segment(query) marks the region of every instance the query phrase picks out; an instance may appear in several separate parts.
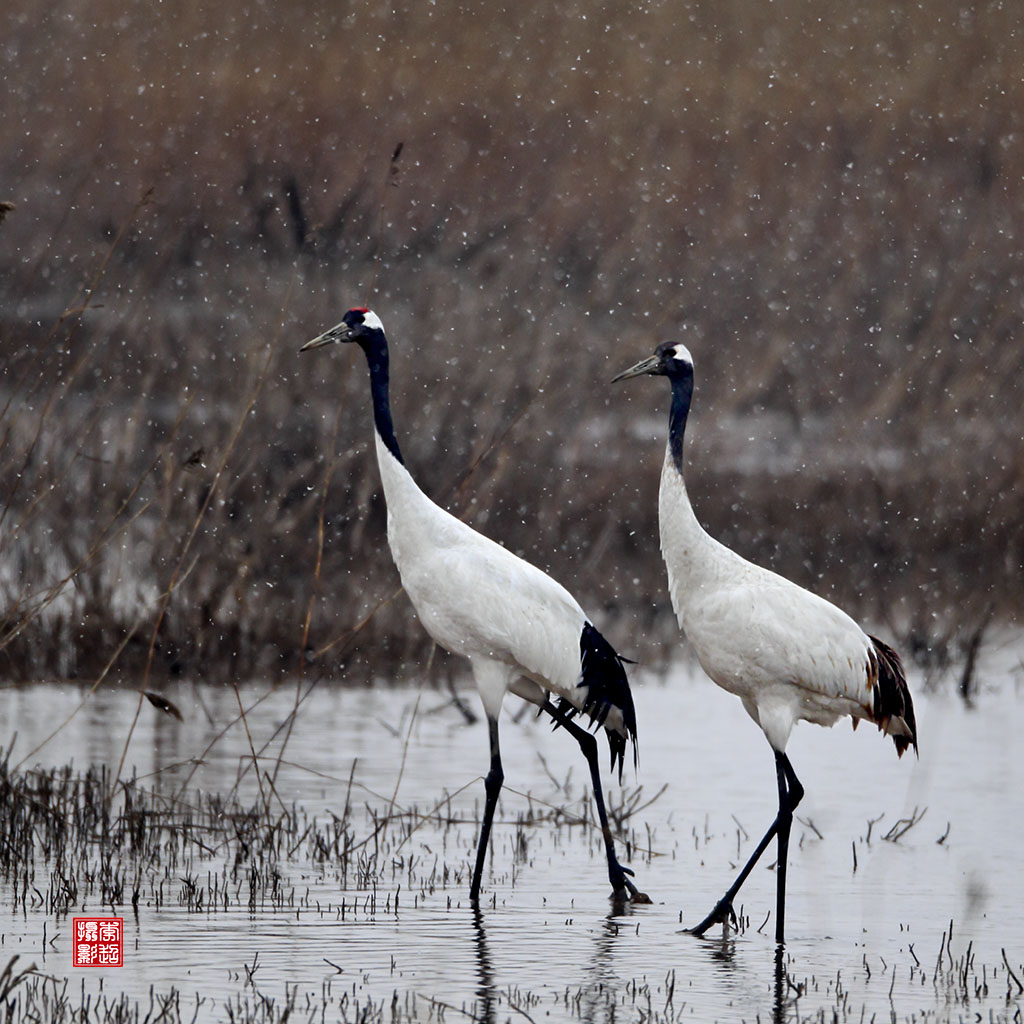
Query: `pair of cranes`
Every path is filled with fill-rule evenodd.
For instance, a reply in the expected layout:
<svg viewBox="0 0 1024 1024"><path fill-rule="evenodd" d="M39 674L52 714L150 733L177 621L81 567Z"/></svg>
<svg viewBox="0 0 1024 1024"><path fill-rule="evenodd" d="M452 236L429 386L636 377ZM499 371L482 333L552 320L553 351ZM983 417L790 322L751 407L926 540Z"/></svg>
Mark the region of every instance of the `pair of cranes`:
<svg viewBox="0 0 1024 1024"><path fill-rule="evenodd" d="M614 898L650 902L631 879L632 871L618 862L604 803L595 736L574 719L581 714L605 729L613 767L621 773L628 744L636 762L637 724L623 660L593 625L575 599L550 576L479 533L431 501L417 485L405 465L394 431L389 396L389 352L383 324L370 309L350 308L339 324L303 345L302 352L341 341L359 344L368 362L377 458L387 506L387 538L403 585L426 631L442 647L469 660L488 722L491 766L485 779L486 800L469 896L477 904L493 815L504 778L497 722L506 692L536 705L576 740L589 766ZM773 838L778 839L776 942L784 942L787 851L793 813L804 791L784 750L793 726L799 719L829 726L843 716L870 721L892 737L899 755L917 742L913 705L899 657L888 645L866 633L842 610L776 574L751 563L709 536L698 523L688 498L683 477L683 438L693 392L693 360L684 344L660 344L655 354L614 377L613 382L645 375L667 376L671 389L669 436L659 492L660 535L673 608L708 677L738 698L765 735L774 753L779 797L778 814L733 884L693 932L700 936L716 923L729 924L738 890Z"/></svg>

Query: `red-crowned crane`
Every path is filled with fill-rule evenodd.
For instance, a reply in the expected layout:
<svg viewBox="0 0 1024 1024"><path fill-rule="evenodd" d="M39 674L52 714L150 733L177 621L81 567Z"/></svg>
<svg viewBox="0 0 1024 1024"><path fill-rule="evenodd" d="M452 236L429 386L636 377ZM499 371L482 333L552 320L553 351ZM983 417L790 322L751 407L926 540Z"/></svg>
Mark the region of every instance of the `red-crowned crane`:
<svg viewBox="0 0 1024 1024"><path fill-rule="evenodd" d="M785 891L788 845L793 812L805 793L784 750L793 727L800 720L831 727L842 715L869 721L893 737L898 756L917 741L913 704L899 656L888 645L866 633L842 610L775 573L751 563L711 537L699 524L688 498L683 475L683 440L694 384L693 359L683 343L660 344L655 354L614 377L613 382L647 374L666 376L671 386L669 439L660 482L659 511L661 549L666 564L672 607L706 674L722 688L738 696L749 715L760 726L774 752L779 800L779 813L731 887L692 932L702 936L713 924L735 920L732 901L773 837L777 837L776 942L784 942Z"/></svg>
<svg viewBox="0 0 1024 1024"><path fill-rule="evenodd" d="M498 720L506 691L537 705L576 739L589 765L614 898L648 902L628 877L633 873L618 862L603 800L595 737L572 719L581 712L606 730L613 769L622 770L627 741L631 741L636 764L636 724L633 702L621 657L590 622L573 596L545 573L479 533L431 501L417 485L404 463L393 427L389 396L389 348L379 316L365 308L352 308L339 324L303 345L302 352L337 342L355 342L362 350L368 362L377 458L387 507L387 539L403 585L425 629L440 646L469 660L489 726L490 768L485 780L486 799L470 892L471 901L477 904L493 815L504 778L499 747Z"/></svg>

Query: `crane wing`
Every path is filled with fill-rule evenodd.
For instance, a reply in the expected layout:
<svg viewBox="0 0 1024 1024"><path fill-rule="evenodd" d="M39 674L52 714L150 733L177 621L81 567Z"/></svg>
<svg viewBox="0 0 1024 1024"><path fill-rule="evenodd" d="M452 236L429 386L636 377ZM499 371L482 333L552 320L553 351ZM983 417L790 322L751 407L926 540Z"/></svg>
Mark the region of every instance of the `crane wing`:
<svg viewBox="0 0 1024 1024"><path fill-rule="evenodd" d="M835 605L767 571L753 586L741 581L733 585L721 584L687 607L682 624L691 638L705 671L720 685L741 696L769 693L772 689L791 690L833 720L841 714L851 713L850 703L872 709L871 683L867 671L869 639L856 623Z"/></svg>
<svg viewBox="0 0 1024 1024"><path fill-rule="evenodd" d="M428 632L445 648L468 657L483 656L509 664L547 688L561 694L579 684L580 670L579 638L587 616L568 591L544 572L435 506L431 543L409 545L393 540L391 544L404 586Z"/></svg>

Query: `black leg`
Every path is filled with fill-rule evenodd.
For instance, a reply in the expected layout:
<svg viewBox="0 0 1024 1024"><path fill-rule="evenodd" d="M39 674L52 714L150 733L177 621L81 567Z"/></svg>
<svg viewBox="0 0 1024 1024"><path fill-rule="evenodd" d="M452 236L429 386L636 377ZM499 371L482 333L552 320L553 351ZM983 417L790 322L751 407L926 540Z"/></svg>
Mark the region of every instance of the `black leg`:
<svg viewBox="0 0 1024 1024"><path fill-rule="evenodd" d="M789 839L794 810L802 798L804 791L785 753L776 752L777 775L780 805L778 821L777 903L776 932L776 943L784 943L785 897Z"/></svg>
<svg viewBox="0 0 1024 1024"><path fill-rule="evenodd" d="M547 701L542 707L558 725L566 729L577 741L589 765L593 791L603 835L608 863L609 879L613 888L613 898L622 900L630 898L639 903L650 903L650 898L644 893L640 892L627 876L632 874L631 870L623 867L616 858L614 843L605 808L599 768L597 743L594 736L556 708L551 702Z"/></svg>
<svg viewBox="0 0 1024 1024"><path fill-rule="evenodd" d="M470 894L470 898L474 903L478 902L483 868L495 809L504 778L499 749L498 724L497 720L488 718L491 759L490 769L485 779L486 800Z"/></svg>
<svg viewBox="0 0 1024 1024"><path fill-rule="evenodd" d="M777 914L776 941L781 942L784 930L785 868L790 828L794 809L802 798L804 791L786 755L780 752L775 752L780 811L733 884L704 920L690 930L693 934L702 935L714 924L735 921L733 901L739 890L773 838L779 836L779 857L777 887Z"/></svg>

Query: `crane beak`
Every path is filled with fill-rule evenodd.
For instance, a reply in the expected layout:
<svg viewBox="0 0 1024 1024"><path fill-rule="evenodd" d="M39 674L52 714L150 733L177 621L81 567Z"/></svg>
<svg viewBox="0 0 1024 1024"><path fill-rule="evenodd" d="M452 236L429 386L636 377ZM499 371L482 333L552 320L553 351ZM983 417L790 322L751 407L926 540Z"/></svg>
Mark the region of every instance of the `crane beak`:
<svg viewBox="0 0 1024 1024"><path fill-rule="evenodd" d="M661 359L659 355L654 355L643 360L626 370L620 373L612 379L611 383L617 382L646 374L657 374L661 372Z"/></svg>
<svg viewBox="0 0 1024 1024"><path fill-rule="evenodd" d="M315 349L329 344L351 340L351 329L346 323L340 323L327 331L307 342L298 350L302 352Z"/></svg>

